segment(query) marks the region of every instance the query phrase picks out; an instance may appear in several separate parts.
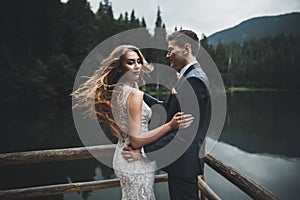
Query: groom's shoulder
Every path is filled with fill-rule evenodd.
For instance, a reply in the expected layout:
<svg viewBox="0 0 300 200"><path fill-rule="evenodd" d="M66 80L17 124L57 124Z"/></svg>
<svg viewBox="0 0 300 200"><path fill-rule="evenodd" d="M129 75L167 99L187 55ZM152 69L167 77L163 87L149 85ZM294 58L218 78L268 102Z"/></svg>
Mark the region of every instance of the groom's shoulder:
<svg viewBox="0 0 300 200"><path fill-rule="evenodd" d="M187 75L186 78L190 80L193 79L197 79L202 82L204 82L204 83L208 88L209 83L208 78L206 74L203 70L199 64L200 63L196 63L194 66Z"/></svg>
<svg viewBox="0 0 300 200"><path fill-rule="evenodd" d="M186 78L194 77L197 78L201 79L206 77L206 75L204 71L202 69L199 64L195 65L194 65L186 76Z"/></svg>

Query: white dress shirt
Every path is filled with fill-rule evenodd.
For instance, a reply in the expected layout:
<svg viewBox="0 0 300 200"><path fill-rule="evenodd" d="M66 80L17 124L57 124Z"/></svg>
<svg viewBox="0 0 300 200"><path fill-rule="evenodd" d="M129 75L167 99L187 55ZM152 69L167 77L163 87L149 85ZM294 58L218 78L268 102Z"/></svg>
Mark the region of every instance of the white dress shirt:
<svg viewBox="0 0 300 200"><path fill-rule="evenodd" d="M196 61L192 61L194 62L191 62L180 70L180 72L177 77L179 78L177 79L180 79L184 73L185 73L188 68L197 63L199 62Z"/></svg>

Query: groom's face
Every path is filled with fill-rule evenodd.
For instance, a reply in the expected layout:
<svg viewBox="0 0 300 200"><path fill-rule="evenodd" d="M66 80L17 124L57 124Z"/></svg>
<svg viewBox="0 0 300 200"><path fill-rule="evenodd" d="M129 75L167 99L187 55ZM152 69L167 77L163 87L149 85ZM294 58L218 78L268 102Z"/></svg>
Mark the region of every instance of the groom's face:
<svg viewBox="0 0 300 200"><path fill-rule="evenodd" d="M170 62L170 67L174 68L175 70L180 71L185 65L185 60L183 56L184 56L184 49L179 47L176 43L175 40L170 40L168 43L168 52L166 56L167 60L168 58Z"/></svg>

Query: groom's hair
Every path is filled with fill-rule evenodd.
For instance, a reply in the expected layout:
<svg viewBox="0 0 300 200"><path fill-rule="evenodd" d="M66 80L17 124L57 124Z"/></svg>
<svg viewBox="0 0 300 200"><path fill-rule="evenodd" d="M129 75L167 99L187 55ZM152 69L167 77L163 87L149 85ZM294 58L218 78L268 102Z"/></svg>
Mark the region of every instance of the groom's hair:
<svg viewBox="0 0 300 200"><path fill-rule="evenodd" d="M197 56L198 53L200 48L200 42L198 37L196 33L190 30L179 30L181 31L176 31L172 33L172 34L168 36L168 41L174 40L176 44L177 45L182 48L187 43L189 43L191 45L192 55Z"/></svg>

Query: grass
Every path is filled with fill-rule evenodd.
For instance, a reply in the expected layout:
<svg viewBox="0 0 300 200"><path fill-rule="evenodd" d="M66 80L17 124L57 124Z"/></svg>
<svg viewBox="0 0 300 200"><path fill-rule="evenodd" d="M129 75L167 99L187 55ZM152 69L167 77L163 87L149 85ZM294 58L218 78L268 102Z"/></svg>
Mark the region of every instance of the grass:
<svg viewBox="0 0 300 200"><path fill-rule="evenodd" d="M231 87L227 89L226 88L226 92L254 92L258 91L265 92L283 91L295 91L295 89L286 89L270 88L257 88L241 87Z"/></svg>

